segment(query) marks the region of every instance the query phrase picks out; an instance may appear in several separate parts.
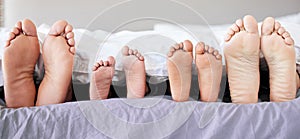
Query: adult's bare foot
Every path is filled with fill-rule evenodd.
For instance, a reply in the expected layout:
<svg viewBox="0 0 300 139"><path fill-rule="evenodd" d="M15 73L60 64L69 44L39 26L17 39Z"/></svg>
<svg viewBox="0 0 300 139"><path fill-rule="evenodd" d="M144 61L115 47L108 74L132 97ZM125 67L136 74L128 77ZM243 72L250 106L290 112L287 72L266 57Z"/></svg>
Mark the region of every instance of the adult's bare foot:
<svg viewBox="0 0 300 139"><path fill-rule="evenodd" d="M291 37L289 33L280 25L280 23L275 21L273 17L269 17L264 20L262 26L261 49L268 64L270 76L270 101L289 101L295 98L298 87L297 82L299 82L299 78L296 71L294 41Z"/></svg>
<svg viewBox="0 0 300 139"><path fill-rule="evenodd" d="M94 65L91 82L90 83L90 100L96 100L107 99L109 92L110 87L114 73L115 59L111 56L109 56L107 61L105 61L101 60Z"/></svg>
<svg viewBox="0 0 300 139"><path fill-rule="evenodd" d="M220 85L222 76L222 57L217 50L209 46L204 44L203 42L199 42L196 46L196 52L195 61L198 72L198 80L200 91L200 99L201 101L212 102L217 101L220 89Z"/></svg>
<svg viewBox="0 0 300 139"><path fill-rule="evenodd" d="M44 78L40 86L37 100L36 105L41 105L61 103L65 101L68 89L71 82L73 65L73 59L75 51L75 47L74 34L72 31L73 27L64 20L60 20L55 23L51 28L43 44L42 51L43 61L44 59L45 73Z"/></svg>
<svg viewBox="0 0 300 139"><path fill-rule="evenodd" d="M3 70L4 86L5 98L7 107L15 108L29 106L34 106L34 102L36 93L36 90L33 79L33 76L35 65L40 53L39 43L38 41L36 28L32 21L25 19L23 22L19 21L16 25L11 32L4 48L3 63Z"/></svg>
<svg viewBox="0 0 300 139"><path fill-rule="evenodd" d="M168 54L168 59L167 63L169 78L171 90L171 92L173 100L178 102L187 101L189 98L191 83L191 77L193 57L192 51L193 53L193 47L191 42L186 40L182 43L178 44L176 44L170 48L170 52Z"/></svg>
<svg viewBox="0 0 300 139"><path fill-rule="evenodd" d="M124 47L122 50L123 58L122 56L122 61L124 68L126 78L127 90L127 98L142 98L145 96L146 90L146 74L144 62L144 57L136 50L129 49L129 47L128 46L124 46Z"/></svg>
<svg viewBox="0 0 300 139"><path fill-rule="evenodd" d="M256 103L258 100L258 93L260 80L259 69L259 64L260 42L257 22L254 17L248 15L242 20L240 19L235 22L229 30L225 39L225 46L224 51L226 64L226 68L228 73L229 83L231 98L233 103Z"/></svg>

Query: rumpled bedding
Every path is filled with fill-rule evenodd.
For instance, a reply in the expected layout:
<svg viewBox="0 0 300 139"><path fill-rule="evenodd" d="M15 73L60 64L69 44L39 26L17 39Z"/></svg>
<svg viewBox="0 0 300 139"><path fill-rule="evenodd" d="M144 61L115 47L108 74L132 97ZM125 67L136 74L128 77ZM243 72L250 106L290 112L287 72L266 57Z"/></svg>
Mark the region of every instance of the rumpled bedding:
<svg viewBox="0 0 300 139"><path fill-rule="evenodd" d="M2 108L0 116L0 138L77 138L129 138L135 139L146 138L150 139L167 138L205 138L222 139L226 138L261 139L271 138L276 139L294 139L299 138L300 112L300 98L296 99L290 102L283 102L279 103L271 102L266 102L255 104L249 104L243 105L224 103L205 103L197 101L191 101L180 103L174 102L168 97L154 97L156 98L132 99L112 99L100 101L85 101L60 104L46 106L14 109Z"/></svg>

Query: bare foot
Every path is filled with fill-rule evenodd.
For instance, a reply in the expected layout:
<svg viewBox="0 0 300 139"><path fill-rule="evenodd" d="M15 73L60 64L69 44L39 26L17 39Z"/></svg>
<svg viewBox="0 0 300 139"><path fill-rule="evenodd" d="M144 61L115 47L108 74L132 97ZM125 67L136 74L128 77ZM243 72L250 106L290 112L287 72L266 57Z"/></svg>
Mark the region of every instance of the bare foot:
<svg viewBox="0 0 300 139"><path fill-rule="evenodd" d="M299 78L296 71L294 41L291 37L289 33L281 26L279 22L275 22L274 18L269 17L264 20L262 25L261 48L262 51L268 64L270 75L270 101L289 101L295 99L297 90L298 89L297 84Z"/></svg>
<svg viewBox="0 0 300 139"><path fill-rule="evenodd" d="M217 101L220 89L220 85L222 76L222 57L217 50L207 45L206 45L202 42L201 42L196 45L196 55L195 60L196 66L198 70L198 80L200 91L200 99L201 101L212 102Z"/></svg>
<svg viewBox="0 0 300 139"><path fill-rule="evenodd" d="M127 91L127 98L142 98L145 96L146 90L146 74L144 62L144 57L136 50L129 49L128 45L123 47L122 52L123 54L122 61L124 68L126 77Z"/></svg>
<svg viewBox="0 0 300 139"><path fill-rule="evenodd" d="M109 92L110 87L114 73L115 60L112 56L108 57L108 61L100 61L95 64L93 69L92 78L90 84L90 100L96 100L107 99Z"/></svg>
<svg viewBox="0 0 300 139"><path fill-rule="evenodd" d="M61 103L65 101L68 89L71 82L72 74L73 63L73 59L75 51L75 47L74 34L72 31L72 26L65 21L61 20L55 23L51 28L43 44L42 50L42 54L44 62L45 70L45 75L43 80L40 86L37 100L36 105L41 105Z"/></svg>
<svg viewBox="0 0 300 139"><path fill-rule="evenodd" d="M186 40L184 43L176 44L170 48L170 52L168 54L168 59L167 63L169 78L171 90L171 92L173 100L178 102L187 101L189 98L191 83L192 61L193 63L193 47L191 42Z"/></svg>
<svg viewBox="0 0 300 139"><path fill-rule="evenodd" d="M5 98L7 107L14 108L30 106L34 106L34 102L36 93L36 90L33 79L33 75L36 63L40 53L39 43L38 41L36 28L32 21L25 19L23 22L19 21L13 29L10 34L4 49L3 62L3 70L4 86Z"/></svg>
<svg viewBox="0 0 300 139"><path fill-rule="evenodd" d="M256 103L258 100L258 93L260 80L259 69L259 64L260 42L257 21L252 16L246 15L243 20L240 19L235 22L229 30L225 39L225 46L224 51L226 63L226 68L228 73L229 83L231 98L233 103Z"/></svg>

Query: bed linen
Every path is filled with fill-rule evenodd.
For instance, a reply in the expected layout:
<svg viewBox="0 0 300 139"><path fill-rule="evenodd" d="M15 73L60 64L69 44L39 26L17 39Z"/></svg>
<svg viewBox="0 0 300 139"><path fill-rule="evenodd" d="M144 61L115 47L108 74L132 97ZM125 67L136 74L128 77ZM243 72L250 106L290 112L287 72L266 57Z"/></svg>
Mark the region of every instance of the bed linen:
<svg viewBox="0 0 300 139"><path fill-rule="evenodd" d="M133 99L112 99L100 101L89 101L73 102L46 106L14 109L2 108L0 116L0 138L92 138L146 138L150 139L167 138L208 138L221 139L226 138L263 139L267 138L280 139L286 138L291 139L299 138L300 112L300 99L296 99L290 102L274 103L265 102L263 103L242 105L223 103L204 103L197 101L192 101L181 103L171 101L169 97L157 97L155 98Z"/></svg>

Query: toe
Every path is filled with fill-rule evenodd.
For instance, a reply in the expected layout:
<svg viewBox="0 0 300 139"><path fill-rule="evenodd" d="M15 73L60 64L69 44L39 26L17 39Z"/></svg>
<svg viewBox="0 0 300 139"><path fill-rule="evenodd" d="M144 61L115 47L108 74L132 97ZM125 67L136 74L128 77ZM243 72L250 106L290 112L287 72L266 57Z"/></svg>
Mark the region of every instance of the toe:
<svg viewBox="0 0 300 139"><path fill-rule="evenodd" d="M207 46L206 44L204 48L206 53L207 51L208 53L209 48L208 44Z"/></svg>
<svg viewBox="0 0 300 139"><path fill-rule="evenodd" d="M104 61L103 63L103 67L104 65L105 67L109 65L109 62L108 61Z"/></svg>
<svg viewBox="0 0 300 139"><path fill-rule="evenodd" d="M134 50L133 51L133 55L137 55L138 54L138 50L136 49Z"/></svg>
<svg viewBox="0 0 300 139"><path fill-rule="evenodd" d="M188 52L192 52L193 50L193 46L191 42L192 41L186 40L183 42L184 46L183 49Z"/></svg>
<svg viewBox="0 0 300 139"><path fill-rule="evenodd" d="M55 22L52 26L48 34L50 35L57 36L58 36L65 32L66 26L68 25L67 21L63 20L58 20L60 21Z"/></svg>
<svg viewBox="0 0 300 139"><path fill-rule="evenodd" d="M74 38L70 38L72 39L68 39L67 41L69 45L70 46L74 46L75 45L75 41Z"/></svg>
<svg viewBox="0 0 300 139"><path fill-rule="evenodd" d="M138 58L140 61L144 61L144 57L143 56L139 56Z"/></svg>
<svg viewBox="0 0 300 139"><path fill-rule="evenodd" d="M214 52L214 48L207 45L209 47L208 52L210 54L212 54Z"/></svg>
<svg viewBox="0 0 300 139"><path fill-rule="evenodd" d="M13 32L10 32L9 34L8 41L9 41L13 40L16 36Z"/></svg>
<svg viewBox="0 0 300 139"><path fill-rule="evenodd" d="M282 27L280 27L277 33L280 35L284 35L283 34L285 31L286 30Z"/></svg>
<svg viewBox="0 0 300 139"><path fill-rule="evenodd" d="M247 32L252 33L258 33L258 25L256 20L253 16L249 15L248 15L244 17L243 20L244 27Z"/></svg>
<svg viewBox="0 0 300 139"><path fill-rule="evenodd" d="M180 44L179 42L179 48L182 49L183 49L184 45L182 41Z"/></svg>
<svg viewBox="0 0 300 139"><path fill-rule="evenodd" d="M243 28L243 21L241 19L237 19L239 20L236 20L235 24L240 28Z"/></svg>
<svg viewBox="0 0 300 139"><path fill-rule="evenodd" d="M115 61L114 57L110 56L109 56L107 60L108 60L109 64L109 66L114 66L115 65Z"/></svg>
<svg viewBox="0 0 300 139"><path fill-rule="evenodd" d="M281 26L281 24L280 23L276 21L274 27L275 31L278 31Z"/></svg>
<svg viewBox="0 0 300 139"><path fill-rule="evenodd" d="M101 60L98 62L99 66L97 67L102 66L103 66L104 62L105 61Z"/></svg>
<svg viewBox="0 0 300 139"><path fill-rule="evenodd" d="M13 32L15 35L19 35L20 31L17 27L14 27L11 32Z"/></svg>
<svg viewBox="0 0 300 139"><path fill-rule="evenodd" d="M179 43L178 45L177 42L174 46L175 50L181 49L180 48Z"/></svg>
<svg viewBox="0 0 300 139"><path fill-rule="evenodd" d="M215 57L219 60L223 59L222 58L222 56L220 54Z"/></svg>
<svg viewBox="0 0 300 139"><path fill-rule="evenodd" d="M66 38L69 39L75 38L74 37L74 33L72 32L70 32L66 34Z"/></svg>
<svg viewBox="0 0 300 139"><path fill-rule="evenodd" d="M8 47L10 45L10 41L6 41L5 43L5 47Z"/></svg>
<svg viewBox="0 0 300 139"><path fill-rule="evenodd" d="M98 68L99 67L101 66L99 65L103 65L99 63L101 62L96 62L94 65L94 67Z"/></svg>
<svg viewBox="0 0 300 139"><path fill-rule="evenodd" d="M22 30L24 34L28 36L32 36L36 37L37 35L36 27L32 21L28 19L25 19L22 23Z"/></svg>
<svg viewBox="0 0 300 139"><path fill-rule="evenodd" d="M124 46L122 49L122 53L124 56L128 56L129 54L129 47L128 46Z"/></svg>
<svg viewBox="0 0 300 139"><path fill-rule="evenodd" d="M175 48L171 46L169 52L175 52Z"/></svg>
<svg viewBox="0 0 300 139"><path fill-rule="evenodd" d="M290 37L288 37L284 39L285 43L288 45L289 45L293 46L294 44L294 40Z"/></svg>
<svg viewBox="0 0 300 139"><path fill-rule="evenodd" d="M219 55L219 54L218 50L214 50L213 55L215 56Z"/></svg>
<svg viewBox="0 0 300 139"><path fill-rule="evenodd" d="M70 47L69 50L73 55L76 53L75 47Z"/></svg>
<svg viewBox="0 0 300 139"><path fill-rule="evenodd" d="M261 27L262 33L262 35L269 35L273 33L274 32L275 24L275 19L271 17L267 17L263 22Z"/></svg>
<svg viewBox="0 0 300 139"><path fill-rule="evenodd" d="M291 36L290 35L288 32L286 32L282 34L283 38L287 38Z"/></svg>
<svg viewBox="0 0 300 139"><path fill-rule="evenodd" d="M15 24L16 25L14 26L20 30L22 30L22 23L23 22L19 21Z"/></svg>
<svg viewBox="0 0 300 139"><path fill-rule="evenodd" d="M65 28L65 33L69 33L72 32L73 28L72 25L68 24Z"/></svg>
<svg viewBox="0 0 300 139"><path fill-rule="evenodd" d="M204 54L205 50L205 46L204 48L205 44L203 42L199 42L196 46L196 54Z"/></svg>
<svg viewBox="0 0 300 139"><path fill-rule="evenodd" d="M240 30L238 26L239 25L233 24L231 27L231 29L235 32L239 32Z"/></svg>

